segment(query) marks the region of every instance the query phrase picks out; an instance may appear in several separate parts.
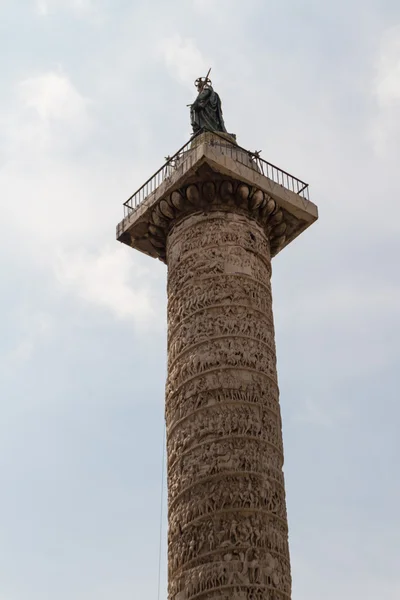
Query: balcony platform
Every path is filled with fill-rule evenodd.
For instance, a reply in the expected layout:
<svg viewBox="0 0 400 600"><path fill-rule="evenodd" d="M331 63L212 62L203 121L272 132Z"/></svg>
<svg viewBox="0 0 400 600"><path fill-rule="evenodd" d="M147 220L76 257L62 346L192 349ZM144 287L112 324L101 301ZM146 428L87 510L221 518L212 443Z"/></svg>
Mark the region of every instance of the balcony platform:
<svg viewBox="0 0 400 600"><path fill-rule="evenodd" d="M250 152L237 145L234 137L208 132L203 132L194 137L161 167L124 205L125 217L117 226L117 240L165 262L165 237L178 211L182 209L187 199L179 196L181 190L201 181L227 181L236 186L247 186L251 193L256 189L262 191L264 199L274 199L277 208L283 215L282 220L285 224L285 235L281 237L281 243L271 247L273 257L318 219L318 207L309 200L307 184L259 157L257 153ZM207 206L200 199L199 210L206 210Z"/></svg>

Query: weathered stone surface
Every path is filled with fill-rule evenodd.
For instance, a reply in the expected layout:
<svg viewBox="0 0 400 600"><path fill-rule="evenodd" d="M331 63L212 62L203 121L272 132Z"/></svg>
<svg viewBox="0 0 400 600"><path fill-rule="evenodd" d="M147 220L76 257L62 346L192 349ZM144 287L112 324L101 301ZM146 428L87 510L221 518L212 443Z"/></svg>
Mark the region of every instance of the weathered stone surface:
<svg viewBox="0 0 400 600"><path fill-rule="evenodd" d="M169 600L279 600L291 599L291 583L283 471L283 452L276 366L271 287L270 243L263 225L237 207L228 211L218 210L188 214L171 226L167 239L168 289L168 373L166 400L169 512L168 562L169 563ZM264 197L256 191L251 197L242 190L238 193L242 202L247 202L247 211L260 207ZM232 194L230 186L224 183L221 193ZM224 203L217 196L212 205L220 206Z"/></svg>

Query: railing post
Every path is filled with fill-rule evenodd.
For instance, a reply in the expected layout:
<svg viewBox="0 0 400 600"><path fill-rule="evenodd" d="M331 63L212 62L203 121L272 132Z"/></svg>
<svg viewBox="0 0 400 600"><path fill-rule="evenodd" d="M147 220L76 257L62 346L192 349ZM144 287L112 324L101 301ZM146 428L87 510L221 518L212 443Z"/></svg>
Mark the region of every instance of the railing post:
<svg viewBox="0 0 400 600"><path fill-rule="evenodd" d="M268 178L296 194L308 199L309 195L307 184L272 164L255 155L247 150L239 146L226 143L226 140L216 132L211 132L215 135L212 140L206 143L219 147L222 154L229 155L240 162L261 173ZM139 188L124 204L124 216L130 215L166 178L171 176L176 169L188 162L193 165L193 154L188 151L194 139L208 130L204 128L191 137L189 141L164 163L160 169ZM250 164L243 162L243 152L250 158ZM219 138L218 141L214 138Z"/></svg>

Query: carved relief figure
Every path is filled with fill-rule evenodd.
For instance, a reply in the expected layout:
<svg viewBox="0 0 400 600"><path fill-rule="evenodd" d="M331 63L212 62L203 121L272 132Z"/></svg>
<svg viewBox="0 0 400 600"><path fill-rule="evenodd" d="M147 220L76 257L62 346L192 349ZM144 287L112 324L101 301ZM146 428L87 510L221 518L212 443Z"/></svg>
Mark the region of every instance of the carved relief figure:
<svg viewBox="0 0 400 600"><path fill-rule="evenodd" d="M290 574L284 482L281 420L279 406L270 279L271 272L269 244L265 231L256 221L234 211L221 213L216 210L189 215L175 226L167 238L168 285L168 375L166 389L167 456L169 497L169 541L169 600L267 600L290 600Z"/></svg>

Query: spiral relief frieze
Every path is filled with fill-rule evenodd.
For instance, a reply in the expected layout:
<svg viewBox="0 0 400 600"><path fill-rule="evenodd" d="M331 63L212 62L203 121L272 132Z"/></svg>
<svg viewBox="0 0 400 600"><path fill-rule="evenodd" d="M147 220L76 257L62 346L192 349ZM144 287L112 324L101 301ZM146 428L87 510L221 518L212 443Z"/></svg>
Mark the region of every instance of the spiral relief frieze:
<svg viewBox="0 0 400 600"><path fill-rule="evenodd" d="M264 193L243 184L226 181L205 181L174 192L157 210L152 229L156 238L165 244L168 269L168 375L166 389L166 406L169 512L169 600L290 600L291 586L283 466L283 453L270 281L271 271L271 252L284 234L284 213Z"/></svg>
<svg viewBox="0 0 400 600"><path fill-rule="evenodd" d="M229 275L222 275L211 277L206 277L199 281L190 282L190 287L185 288L185 293L177 294L169 284L168 289L168 303L170 311L169 324L169 332L173 332L184 320L205 309L234 306L237 308L242 307L254 313L262 313L262 318L273 321L272 308L272 299L270 289L263 282L259 282L244 274L233 273ZM257 322L257 314L253 317Z"/></svg>
<svg viewBox="0 0 400 600"><path fill-rule="evenodd" d="M245 383L242 376L239 380L231 371L225 370L205 374L180 387L178 391L167 383L166 419L168 424L168 429L178 421L184 419L200 410L206 410L212 406L232 404L238 406L250 404L266 408L275 414L279 414L278 394L279 395L277 383L266 378L263 374L249 373Z"/></svg>

